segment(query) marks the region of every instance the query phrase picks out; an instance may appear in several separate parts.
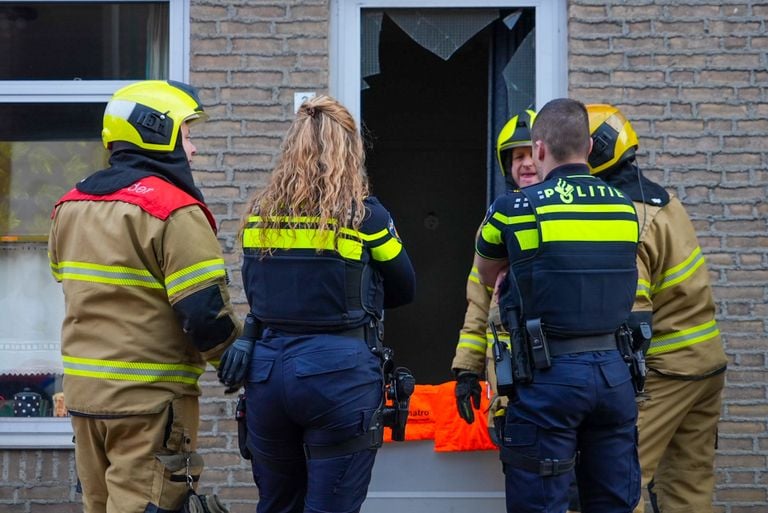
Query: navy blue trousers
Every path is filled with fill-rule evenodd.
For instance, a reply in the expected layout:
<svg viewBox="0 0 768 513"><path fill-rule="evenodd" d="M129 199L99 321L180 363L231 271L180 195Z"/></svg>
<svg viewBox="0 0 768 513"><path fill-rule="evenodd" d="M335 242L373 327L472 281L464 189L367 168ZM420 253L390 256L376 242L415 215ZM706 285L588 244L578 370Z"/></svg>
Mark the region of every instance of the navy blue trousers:
<svg viewBox="0 0 768 513"><path fill-rule="evenodd" d="M344 442L365 432L382 399L382 376L379 360L362 340L325 334L321 335L297 336L268 331L255 345L246 386L247 406L248 445L253 455L252 466L254 480L259 489L258 513L358 513L366 496L376 452L373 448L337 457L305 459L304 445L332 445Z"/></svg>
<svg viewBox="0 0 768 513"><path fill-rule="evenodd" d="M556 356L549 370L535 371L533 384L517 386L506 412L503 434L502 454L521 455L541 460L552 459L566 460L580 454L575 468L583 513L631 513L640 496L640 473L637 451L637 409L630 374L618 351L607 351ZM512 513L564 513L568 506L568 491L574 472L566 472L556 476L545 476L504 463L507 512Z"/></svg>

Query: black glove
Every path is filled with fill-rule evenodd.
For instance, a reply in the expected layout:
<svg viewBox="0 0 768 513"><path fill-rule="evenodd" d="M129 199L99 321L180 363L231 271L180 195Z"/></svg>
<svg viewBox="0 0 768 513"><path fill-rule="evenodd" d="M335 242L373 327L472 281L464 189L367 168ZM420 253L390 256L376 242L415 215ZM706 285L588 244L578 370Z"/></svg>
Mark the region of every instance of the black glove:
<svg viewBox="0 0 768 513"><path fill-rule="evenodd" d="M469 371L458 371L456 381L455 393L456 397L458 414L463 419L469 424L473 423L475 418L473 408L480 409L481 391L478 375Z"/></svg>
<svg viewBox="0 0 768 513"><path fill-rule="evenodd" d="M230 389L234 387L239 387L245 379L250 362L254 341L250 339L238 338L233 344L226 349L221 358L217 374L219 381Z"/></svg>

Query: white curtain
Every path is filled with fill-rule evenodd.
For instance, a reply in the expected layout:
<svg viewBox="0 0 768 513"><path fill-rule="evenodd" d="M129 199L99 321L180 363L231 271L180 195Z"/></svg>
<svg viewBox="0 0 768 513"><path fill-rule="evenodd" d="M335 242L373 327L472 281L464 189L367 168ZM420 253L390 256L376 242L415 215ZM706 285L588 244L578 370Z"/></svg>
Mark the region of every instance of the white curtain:
<svg viewBox="0 0 768 513"><path fill-rule="evenodd" d="M46 249L35 245L26 245L0 249L0 375L59 374L63 372L60 347L60 332L64 314L64 299L61 287L52 277L48 263Z"/></svg>

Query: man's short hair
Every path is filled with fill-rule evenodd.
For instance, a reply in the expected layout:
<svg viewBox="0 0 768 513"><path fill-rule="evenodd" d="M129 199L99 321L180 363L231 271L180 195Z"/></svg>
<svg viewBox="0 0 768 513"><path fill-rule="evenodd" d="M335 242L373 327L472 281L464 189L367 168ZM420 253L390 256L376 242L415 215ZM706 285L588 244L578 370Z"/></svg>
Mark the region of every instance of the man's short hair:
<svg viewBox="0 0 768 513"><path fill-rule="evenodd" d="M531 137L533 143L540 140L546 144L555 162L562 162L576 157L586 159L588 155L590 138L588 113L584 104L576 100L565 98L550 100L538 113L533 124Z"/></svg>

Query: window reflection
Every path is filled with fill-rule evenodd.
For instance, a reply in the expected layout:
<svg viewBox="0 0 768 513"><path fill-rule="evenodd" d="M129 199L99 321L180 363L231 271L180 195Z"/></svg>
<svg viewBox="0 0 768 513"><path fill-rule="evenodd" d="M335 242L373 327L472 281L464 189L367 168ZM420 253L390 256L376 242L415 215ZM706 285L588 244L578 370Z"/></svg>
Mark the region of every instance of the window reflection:
<svg viewBox="0 0 768 513"><path fill-rule="evenodd" d="M56 200L83 178L107 165L108 155L101 142L100 137L104 103L84 104L0 104L0 242L37 241L47 241L51 210Z"/></svg>
<svg viewBox="0 0 768 513"><path fill-rule="evenodd" d="M168 50L169 32L168 3L118 2L46 3L42 2L4 3L0 4L0 55L5 56L0 62L0 80L107 80L168 79Z"/></svg>
<svg viewBox="0 0 768 513"><path fill-rule="evenodd" d="M61 391L61 374L33 374L29 375L0 375L0 417L22 417L26 418L45 417L64 417L68 415L64 402L64 397Z"/></svg>

